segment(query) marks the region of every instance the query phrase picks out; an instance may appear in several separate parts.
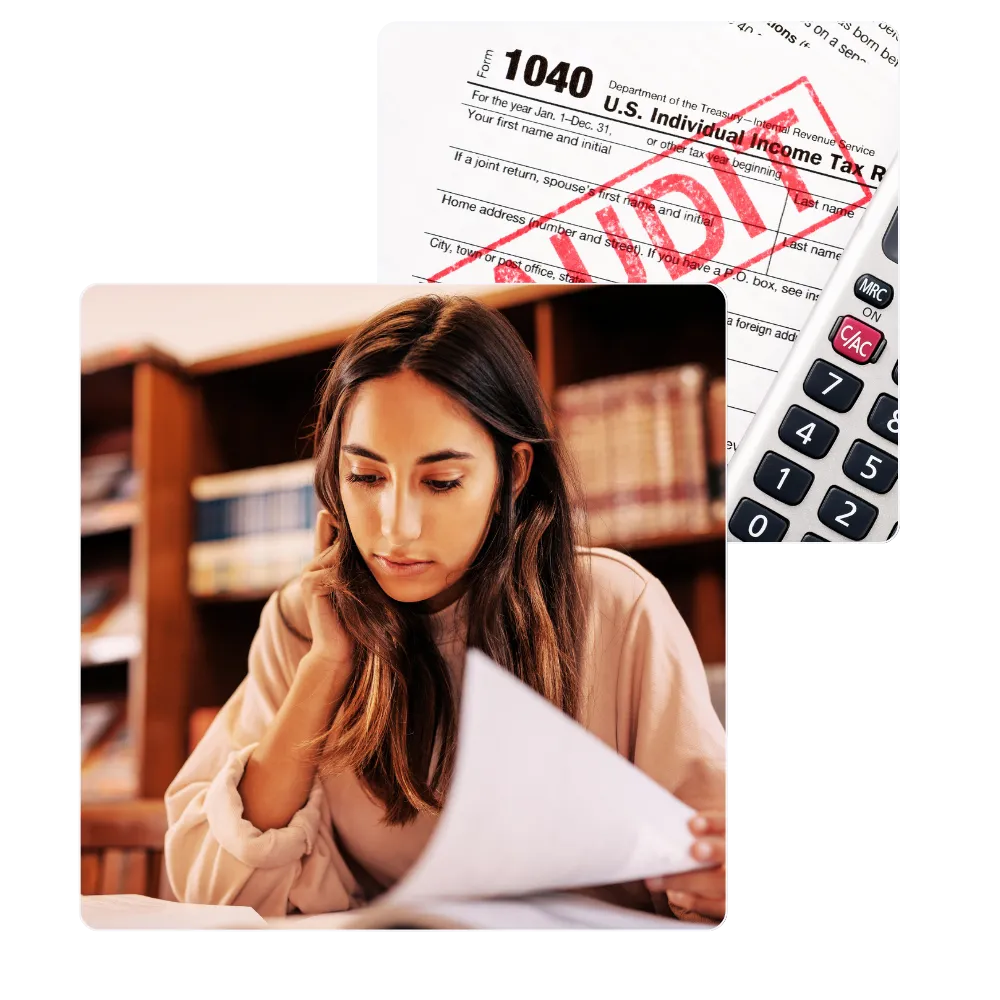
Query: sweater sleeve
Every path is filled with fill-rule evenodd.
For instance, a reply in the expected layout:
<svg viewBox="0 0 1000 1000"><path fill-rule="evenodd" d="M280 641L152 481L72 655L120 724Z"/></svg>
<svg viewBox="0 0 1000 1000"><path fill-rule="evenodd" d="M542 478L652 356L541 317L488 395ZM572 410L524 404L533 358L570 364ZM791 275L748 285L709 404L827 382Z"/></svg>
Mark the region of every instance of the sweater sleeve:
<svg viewBox="0 0 1000 1000"><path fill-rule="evenodd" d="M627 709L628 758L683 802L697 809L725 809L725 732L712 704L705 669L690 632L660 580L650 578L634 607L625 629L619 677L620 688L619 705Z"/></svg>
<svg viewBox="0 0 1000 1000"><path fill-rule="evenodd" d="M284 828L260 831L245 818L238 787L247 762L287 694L299 660L308 649L308 643L293 635L282 621L274 593L265 606L249 653L248 674L216 717L165 793L168 826L164 849L168 877L177 899L181 902L248 905L263 915L281 915L291 912L313 913L344 910L364 903L364 893L334 841L332 816L318 775L305 802Z"/></svg>

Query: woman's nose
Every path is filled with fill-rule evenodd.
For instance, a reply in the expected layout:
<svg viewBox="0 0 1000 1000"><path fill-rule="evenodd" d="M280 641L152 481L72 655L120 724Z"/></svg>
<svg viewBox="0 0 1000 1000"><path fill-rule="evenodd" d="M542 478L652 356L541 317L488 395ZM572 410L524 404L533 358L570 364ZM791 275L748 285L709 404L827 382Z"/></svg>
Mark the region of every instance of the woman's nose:
<svg viewBox="0 0 1000 1000"><path fill-rule="evenodd" d="M394 549L401 548L420 537L421 523L419 504L406 488L399 487L387 489L383 493L384 501L381 512L381 528L383 536Z"/></svg>

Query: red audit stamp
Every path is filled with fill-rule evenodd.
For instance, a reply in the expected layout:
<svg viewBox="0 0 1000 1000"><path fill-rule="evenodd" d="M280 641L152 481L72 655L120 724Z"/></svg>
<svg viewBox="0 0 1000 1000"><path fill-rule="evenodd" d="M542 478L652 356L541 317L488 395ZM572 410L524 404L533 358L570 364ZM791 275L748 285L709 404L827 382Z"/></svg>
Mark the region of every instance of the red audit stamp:
<svg viewBox="0 0 1000 1000"><path fill-rule="evenodd" d="M682 113L669 118L670 125L693 133L687 138L662 131L645 141L664 150L485 246L470 245L462 259L428 277L438 282L464 269L462 281L532 282L539 278L566 282L695 280L717 283L729 278L774 287L752 267L788 245L803 251L805 238L867 204L872 197L862 164L856 162L806 76L714 123L694 122ZM817 243L809 248L820 256L840 256L829 246ZM869 182L877 181L885 169L875 164L866 175Z"/></svg>

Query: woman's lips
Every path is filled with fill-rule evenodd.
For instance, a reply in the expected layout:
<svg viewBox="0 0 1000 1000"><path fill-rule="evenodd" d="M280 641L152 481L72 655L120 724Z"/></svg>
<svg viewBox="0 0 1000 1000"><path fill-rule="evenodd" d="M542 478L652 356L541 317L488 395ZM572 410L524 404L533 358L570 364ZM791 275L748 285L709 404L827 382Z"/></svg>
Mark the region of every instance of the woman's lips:
<svg viewBox="0 0 1000 1000"><path fill-rule="evenodd" d="M376 553L375 558L379 564L385 571L394 575L406 576L417 575L428 569L433 563L430 561L415 561L411 560L401 561L394 561Z"/></svg>

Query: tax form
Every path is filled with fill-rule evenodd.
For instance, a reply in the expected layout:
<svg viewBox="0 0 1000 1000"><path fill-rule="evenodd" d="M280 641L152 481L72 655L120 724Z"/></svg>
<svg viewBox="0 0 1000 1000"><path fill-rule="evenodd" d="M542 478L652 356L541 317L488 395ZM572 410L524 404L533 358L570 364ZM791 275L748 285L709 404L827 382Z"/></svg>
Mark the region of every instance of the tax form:
<svg viewBox="0 0 1000 1000"><path fill-rule="evenodd" d="M898 148L898 97L894 71L790 42L772 29L747 31L729 23L579 24L393 24L384 28L379 41L378 274L382 282L714 282L725 292L728 307L727 454L731 456Z"/></svg>

